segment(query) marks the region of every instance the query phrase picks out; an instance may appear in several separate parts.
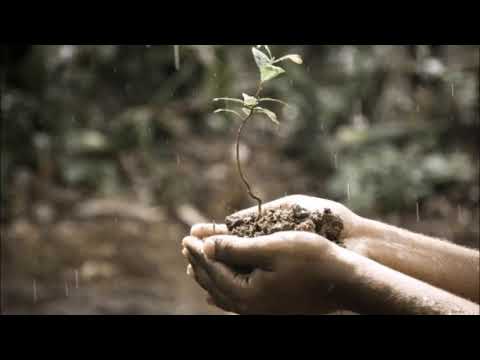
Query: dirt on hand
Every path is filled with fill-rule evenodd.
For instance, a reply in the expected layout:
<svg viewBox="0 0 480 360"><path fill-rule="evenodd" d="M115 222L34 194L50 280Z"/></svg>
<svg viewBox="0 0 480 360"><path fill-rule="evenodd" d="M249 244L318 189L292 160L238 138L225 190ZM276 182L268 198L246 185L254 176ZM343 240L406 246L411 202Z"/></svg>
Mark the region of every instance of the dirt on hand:
<svg viewBox="0 0 480 360"><path fill-rule="evenodd" d="M250 214L242 216L235 215L227 216L225 222L231 234L241 237L254 237L266 235L282 231L304 231L316 233L336 243L341 244L340 235L343 229L343 223L341 219L332 213L330 209L324 209L324 211L310 211L298 205L285 205L275 209L267 209L263 210L261 216L257 218L257 214Z"/></svg>

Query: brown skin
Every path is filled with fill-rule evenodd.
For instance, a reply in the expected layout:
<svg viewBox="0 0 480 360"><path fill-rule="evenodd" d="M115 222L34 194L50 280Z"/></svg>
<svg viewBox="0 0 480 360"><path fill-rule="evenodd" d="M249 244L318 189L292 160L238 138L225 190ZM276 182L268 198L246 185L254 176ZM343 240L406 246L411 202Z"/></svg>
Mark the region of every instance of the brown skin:
<svg viewBox="0 0 480 360"><path fill-rule="evenodd" d="M343 205L327 200L304 196L291 196L263 205L267 208L294 203L311 210L321 210L329 208L343 219L345 228L342 234L342 239L347 247L364 255L375 254L377 262L340 247L315 234L298 232L284 232L254 239L237 238L230 236L220 236L229 232L224 225L203 224L192 227L191 236L184 239L184 254L190 261L189 271L209 293L214 304L226 310L242 314L258 313L305 314L330 312L343 309L364 313L426 314L479 313L478 305L421 281L438 282L449 290L460 268L464 270L465 280L460 292L474 294L477 283L474 279L478 272L474 259L479 253L437 240L429 238L359 217ZM453 267L456 271L447 279L435 275L439 261L432 261L431 250L444 259L443 268ZM377 263L381 260L407 270L402 273ZM403 256L399 256L398 250L390 252L386 250L391 243L400 243ZM236 269L244 266L256 269L250 274L239 273ZM423 275L425 279L407 276L408 272ZM253 207L242 212L255 212ZM419 246L425 251L419 252Z"/></svg>
<svg viewBox="0 0 480 360"><path fill-rule="evenodd" d="M480 253L476 250L465 248L443 240L430 237L359 216L340 203L324 199L301 195L291 195L265 204L264 208L274 208L284 204L297 204L310 210L322 210L329 207L335 215L339 215L344 223L344 229L341 234L341 240L346 248L371 259L383 265L477 303L480 303ZM222 225L217 225L214 233L211 224L199 224L192 227L191 234L200 238L216 234L228 234L226 227ZM253 207L236 213L241 214L255 212L257 208Z"/></svg>
<svg viewBox="0 0 480 360"><path fill-rule="evenodd" d="M224 310L240 314L324 314L340 310L348 310L365 314L480 314L479 305L398 272L339 246L316 234L304 232L280 232L272 235L249 239L226 235L213 236L204 240L191 236L184 238L183 243L185 248L183 252L190 262L187 272L209 293L211 303ZM254 268L251 273L240 273L234 269L240 266Z"/></svg>
<svg viewBox="0 0 480 360"><path fill-rule="evenodd" d="M244 314L285 314L294 313L311 314L335 311L340 300L334 290L347 276L348 267L338 261L339 257L335 254L340 248L324 238L311 233L297 232L283 232L278 234L250 239L240 239L233 236L227 236L209 238L205 242L192 236L186 237L183 242L188 251L186 254L192 267L193 274L200 285L207 290L215 303L226 310ZM254 268L253 272L245 274L238 273L231 268L246 266Z"/></svg>

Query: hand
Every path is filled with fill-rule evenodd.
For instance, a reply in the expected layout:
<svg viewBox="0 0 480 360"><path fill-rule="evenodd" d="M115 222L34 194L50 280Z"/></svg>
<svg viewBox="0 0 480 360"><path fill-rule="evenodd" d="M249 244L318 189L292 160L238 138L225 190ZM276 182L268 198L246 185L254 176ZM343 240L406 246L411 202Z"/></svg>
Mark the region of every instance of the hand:
<svg viewBox="0 0 480 360"><path fill-rule="evenodd" d="M254 238L242 238L226 235L219 235L202 240L193 236L187 236L182 243L184 247L183 253L189 259L190 265L188 271L209 294L213 304L227 311L243 314L320 314L332 312L342 308L345 284L349 282L352 267L344 259L349 257L342 256L343 252L349 252L324 238L310 232L279 232L271 235ZM253 268L252 272L242 273L233 269L242 267ZM224 231L223 225L219 230Z"/></svg>
<svg viewBox="0 0 480 360"><path fill-rule="evenodd" d="M319 211L324 211L324 209L330 209L334 215L338 216L343 220L344 228L340 235L340 240L344 241L353 238L359 237L363 222L363 218L357 215L341 203L325 199L303 195L290 195L265 204L263 205L263 209L274 209L286 205L298 205L310 211L318 210ZM228 230L225 225L201 224L195 224L191 230L191 235L196 237L201 238L218 234L228 234ZM256 214L259 209L255 206L238 212L231 215L240 216L250 214Z"/></svg>

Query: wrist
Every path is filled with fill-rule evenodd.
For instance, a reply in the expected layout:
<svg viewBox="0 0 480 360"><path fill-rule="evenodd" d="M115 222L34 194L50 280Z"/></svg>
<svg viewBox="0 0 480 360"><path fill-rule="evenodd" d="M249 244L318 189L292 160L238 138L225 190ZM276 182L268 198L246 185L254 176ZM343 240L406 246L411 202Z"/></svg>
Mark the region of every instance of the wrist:
<svg viewBox="0 0 480 360"><path fill-rule="evenodd" d="M369 257L370 251L371 246L372 248L372 241L381 236L381 232L377 228L370 219L355 215L351 223L350 231L346 232L343 240L343 244L345 248L358 254L360 254L366 257Z"/></svg>
<svg viewBox="0 0 480 360"><path fill-rule="evenodd" d="M380 236L382 232L379 228L379 224L378 222L368 218L364 217L358 216L356 223L355 232L353 235L355 237L367 237L367 238Z"/></svg>
<svg viewBox="0 0 480 360"><path fill-rule="evenodd" d="M335 274L332 288L329 296L331 300L339 310L345 310L357 312L365 307L359 303L361 295L364 293L365 284L362 275L365 271L365 264L362 260L362 256L348 249L335 245L332 254L333 263L335 263L335 268L333 272Z"/></svg>
<svg viewBox="0 0 480 360"><path fill-rule="evenodd" d="M338 255L338 260L341 264L342 272L342 276L336 289L335 298L339 306L343 310L351 311L360 314L366 314L383 313L385 305L383 303L382 290L377 289L378 280L376 274L378 270L375 268L376 264L371 260L348 249L342 248ZM383 284L387 288L387 284Z"/></svg>

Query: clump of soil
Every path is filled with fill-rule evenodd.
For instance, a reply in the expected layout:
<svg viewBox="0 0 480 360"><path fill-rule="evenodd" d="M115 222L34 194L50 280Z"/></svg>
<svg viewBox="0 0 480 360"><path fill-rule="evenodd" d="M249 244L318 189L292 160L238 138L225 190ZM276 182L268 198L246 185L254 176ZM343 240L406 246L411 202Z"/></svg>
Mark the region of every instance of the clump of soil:
<svg viewBox="0 0 480 360"><path fill-rule="evenodd" d="M254 237L266 235L281 231L304 231L316 233L336 243L340 243L340 235L343 228L343 223L341 219L332 213L330 209L324 209L324 211L310 211L298 205L288 205L273 209L264 209L259 219L256 214L242 216L237 216L233 215L226 218L226 225L231 234L241 237Z"/></svg>

